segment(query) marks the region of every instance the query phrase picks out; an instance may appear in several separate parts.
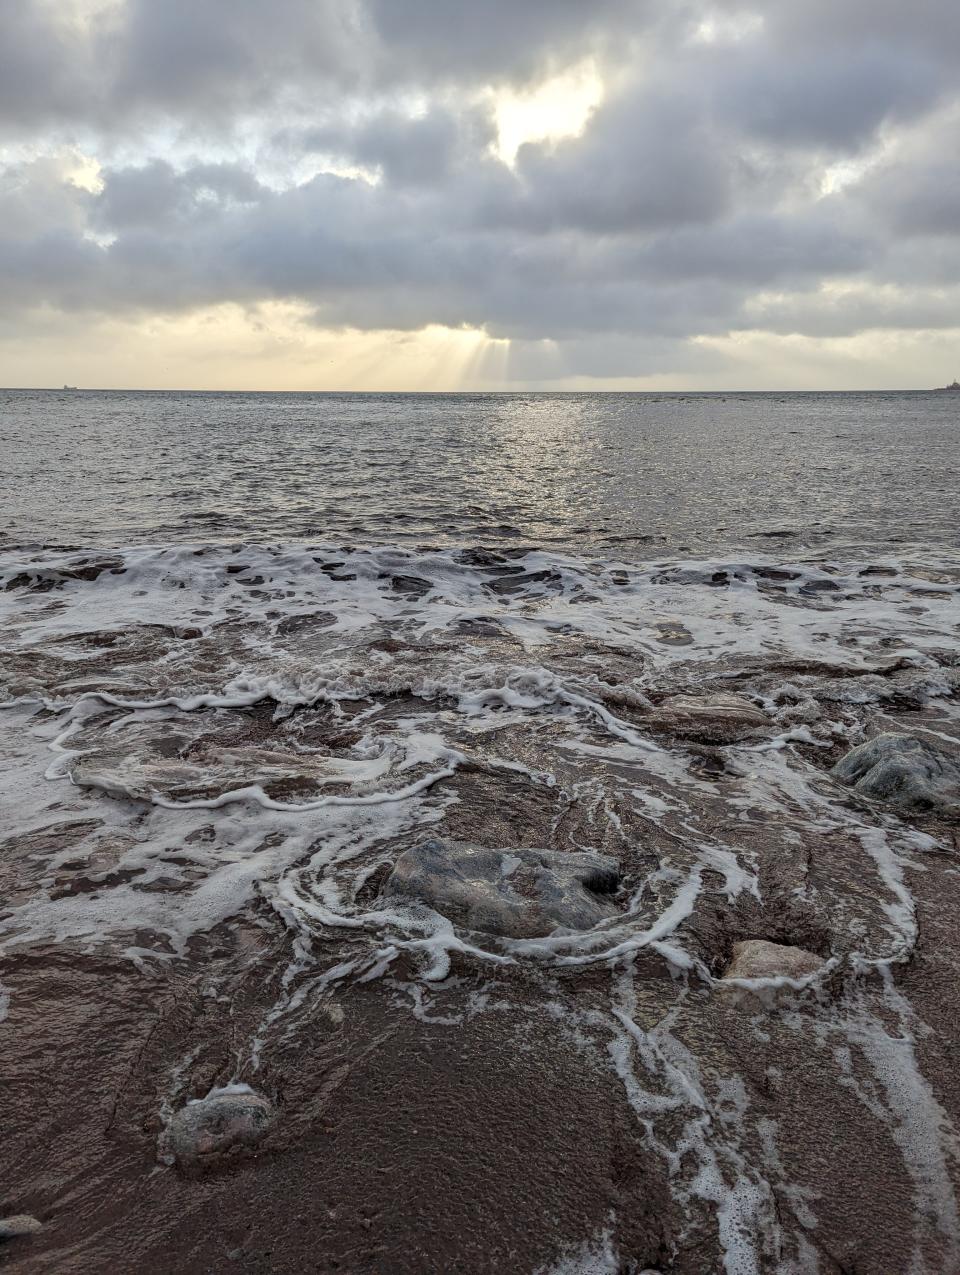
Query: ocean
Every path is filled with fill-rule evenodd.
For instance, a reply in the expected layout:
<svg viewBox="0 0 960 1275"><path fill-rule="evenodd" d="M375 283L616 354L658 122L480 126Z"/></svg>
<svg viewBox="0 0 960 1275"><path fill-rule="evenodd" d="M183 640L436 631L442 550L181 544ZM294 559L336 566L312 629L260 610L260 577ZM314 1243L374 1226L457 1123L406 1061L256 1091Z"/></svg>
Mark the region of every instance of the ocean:
<svg viewBox="0 0 960 1275"><path fill-rule="evenodd" d="M870 798L831 773L849 750L881 733L908 735L937 751L948 779L960 751L960 403L939 394L271 395L264 394L0 391L0 1037L8 1086L0 1192L47 1222L25 1270L292 1270L576 1273L959 1270L960 1083L951 1051L957 1012L958 806ZM177 1167L176 1116L191 1100L252 1092L271 1104L266 1137ZM471 851L439 894L399 884L397 861L430 842ZM731 974L741 944L802 950L809 965ZM556 872L579 855L613 875L578 877L573 892L594 907L589 924L573 920Z"/></svg>
<svg viewBox="0 0 960 1275"><path fill-rule="evenodd" d="M866 550L891 544L958 545L957 397L936 393L656 394L263 394L0 391L0 533L5 541L107 546L201 542L309 543L315 541L441 547L494 543L627 555L713 553L781 539L790 550Z"/></svg>

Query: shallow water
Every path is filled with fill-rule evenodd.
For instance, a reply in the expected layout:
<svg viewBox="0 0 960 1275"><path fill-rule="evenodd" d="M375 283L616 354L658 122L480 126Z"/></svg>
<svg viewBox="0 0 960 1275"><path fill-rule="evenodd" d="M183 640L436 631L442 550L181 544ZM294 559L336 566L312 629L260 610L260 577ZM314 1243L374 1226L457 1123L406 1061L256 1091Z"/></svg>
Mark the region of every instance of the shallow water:
<svg viewBox="0 0 960 1275"><path fill-rule="evenodd" d="M8 503L8 547L0 551L0 790L6 815L0 852L0 949L16 1169L0 1183L6 1204L46 1222L23 1261L36 1270L161 1269L173 1251L179 1270L522 1271L931 1271L960 1268L958 1087L949 1048L956 1011L957 826L856 799L828 771L865 732L906 730L957 752L960 604L951 408L931 396L749 396L742 399L171 396L18 395L5 399L39 420L33 468L72 411L79 469L66 483ZM621 864L615 912L589 931L513 940L459 929L437 913L379 892L397 855L429 836L487 846L601 851ZM198 1184L182 1181L161 1154L164 1122L188 1099L237 1082L267 1093L281 1113L267 1153ZM809 949L825 962L815 977L723 986L732 944L753 936ZM602 482L583 457L617 450L619 483ZM656 414L664 435L642 441L633 436L638 414ZM107 446L118 426L103 406L113 404L137 445ZM376 439L387 455L377 480L362 476ZM669 469L680 494L670 503L660 481ZM139 458L127 483L115 485L133 449Z"/></svg>

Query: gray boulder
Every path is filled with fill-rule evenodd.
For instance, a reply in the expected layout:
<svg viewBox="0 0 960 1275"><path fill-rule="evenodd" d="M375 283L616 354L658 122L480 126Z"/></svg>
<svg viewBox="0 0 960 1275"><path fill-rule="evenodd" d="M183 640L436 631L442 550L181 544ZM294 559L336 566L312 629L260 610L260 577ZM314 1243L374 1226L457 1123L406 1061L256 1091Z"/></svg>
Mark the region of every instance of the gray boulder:
<svg viewBox="0 0 960 1275"><path fill-rule="evenodd" d="M794 946L777 944L766 940L753 939L739 942L733 946L730 962L724 972L723 979L787 978L801 979L817 972L825 964L822 958L804 949Z"/></svg>
<svg viewBox="0 0 960 1275"><path fill-rule="evenodd" d="M960 813L960 766L950 757L927 742L903 734L883 733L854 748L833 767L832 775L865 796L888 801L906 810L944 814Z"/></svg>
<svg viewBox="0 0 960 1275"><path fill-rule="evenodd" d="M20 1214L0 1219L0 1241L4 1241L34 1234L41 1229L41 1223L35 1218L29 1215Z"/></svg>
<svg viewBox="0 0 960 1275"><path fill-rule="evenodd" d="M214 1166L224 1154L234 1148L255 1146L273 1123L274 1113L269 1101L245 1086L235 1085L221 1090L214 1090L205 1099L191 1101L172 1117L167 1133L168 1145L180 1168L192 1171Z"/></svg>
<svg viewBox="0 0 960 1275"><path fill-rule="evenodd" d="M541 937L561 928L582 932L619 912L609 897L619 884L619 866L613 858L589 852L562 852L529 849L495 850L430 840L402 854L384 885L382 895L411 898L425 903L455 923L470 929L511 938Z"/></svg>

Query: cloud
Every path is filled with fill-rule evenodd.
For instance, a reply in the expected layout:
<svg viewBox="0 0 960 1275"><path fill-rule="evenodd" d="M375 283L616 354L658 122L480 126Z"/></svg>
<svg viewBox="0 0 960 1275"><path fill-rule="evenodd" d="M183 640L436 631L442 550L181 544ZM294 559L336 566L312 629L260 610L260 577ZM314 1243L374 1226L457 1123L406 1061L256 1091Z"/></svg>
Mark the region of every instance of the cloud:
<svg viewBox="0 0 960 1275"><path fill-rule="evenodd" d="M0 0L0 121L4 131L12 132L31 125L70 115L89 95L91 87L82 70L83 58L77 56L79 42L66 24L58 20L53 6L33 0Z"/></svg>
<svg viewBox="0 0 960 1275"><path fill-rule="evenodd" d="M228 0L114 0L81 21L70 4L51 0L0 0L0 118L8 133L33 124L92 125L113 133L138 127L153 114L209 126L278 106L305 110L310 99L330 103L347 91L366 98L390 91L526 82L589 51L609 49L618 36L642 28L644 5L638 0L527 0L522 4L494 0L482 5L452 0Z"/></svg>
<svg viewBox="0 0 960 1275"><path fill-rule="evenodd" d="M777 59L758 58L754 50L736 52L720 64L712 84L714 109L736 125L743 134L790 146L821 147L846 151L866 145L884 123L915 117L936 102L945 85L945 77L932 61L914 51L868 44L855 49L829 47L793 52Z"/></svg>
<svg viewBox="0 0 960 1275"><path fill-rule="evenodd" d="M960 105L956 105L898 138L864 177L855 193L865 210L870 210L896 242L922 237L960 239L960 166L956 158L960 151Z"/></svg>
<svg viewBox="0 0 960 1275"><path fill-rule="evenodd" d="M790 0L770 0L763 7L765 36L773 55L780 56L790 52L829 48L848 50L874 46L901 51L908 57L923 54L939 65L956 68L960 63L960 10L947 0L915 0L908 6L897 0L845 0L841 6L830 0L808 0L801 6Z"/></svg>
<svg viewBox="0 0 960 1275"><path fill-rule="evenodd" d="M171 112L195 110L200 107L249 111L276 98L286 83L301 86L315 82L348 83L357 75L357 47L350 5L331 0L209 0L126 0L110 21L92 34L92 51L98 61L109 59L108 101L118 104L154 105Z"/></svg>
<svg viewBox="0 0 960 1275"><path fill-rule="evenodd" d="M91 221L97 228L110 234L141 228L182 227L192 221L218 219L233 207L255 204L261 200L265 192L253 173L236 164L210 163L196 165L180 173L167 161L155 159L143 166L104 171L102 191L90 203Z"/></svg>
<svg viewBox="0 0 960 1275"><path fill-rule="evenodd" d="M765 4L756 13L724 0L685 0L667 10L635 0L532 0L527 4L416 0L110 0L85 13L51 0L0 0L0 268L0 318L27 325L53 310L83 323L192 314L225 306L288 305L313 330L414 331L432 326L483 331L516 342L515 368L569 378L624 375L640 366L707 367L706 345L749 331L832 341L872 331L946 330L960 285L960 179L953 159L960 141L960 17L949 0L920 0L916 21L894 0ZM496 154L498 95L580 66L589 55L603 84L603 97L577 136L527 141L509 166ZM98 184L75 180L79 151L99 172Z"/></svg>
<svg viewBox="0 0 960 1275"><path fill-rule="evenodd" d="M277 140L306 153L317 152L354 166L379 171L389 183L400 187L432 184L451 177L466 164L472 163L495 143L496 131L491 113L480 109L456 111L437 103L424 113L412 116L396 109L382 109L356 120L335 119L329 123L283 135Z"/></svg>
<svg viewBox="0 0 960 1275"><path fill-rule="evenodd" d="M625 33L640 32L650 18L650 5L641 0L541 0L488 0L483 4L429 0L368 0L365 13L389 59L404 77L447 82L479 79L490 83L533 79L559 64L581 59L592 50L602 52Z"/></svg>
<svg viewBox="0 0 960 1275"><path fill-rule="evenodd" d="M517 154L518 189L499 211L503 220L541 231L574 228L594 234L620 233L688 223L708 223L723 215L729 206L737 163L736 156L722 150L717 136L687 94L659 84L616 96L595 113L584 136L552 146L527 144Z"/></svg>

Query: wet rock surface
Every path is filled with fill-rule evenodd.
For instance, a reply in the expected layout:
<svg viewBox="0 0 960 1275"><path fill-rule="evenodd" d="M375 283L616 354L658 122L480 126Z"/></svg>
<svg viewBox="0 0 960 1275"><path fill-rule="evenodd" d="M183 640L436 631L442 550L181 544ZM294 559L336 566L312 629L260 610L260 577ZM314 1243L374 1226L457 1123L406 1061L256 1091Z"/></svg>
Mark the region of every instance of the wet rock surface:
<svg viewBox="0 0 960 1275"><path fill-rule="evenodd" d="M905 734L883 733L854 748L834 766L832 774L861 794L918 813L953 815L960 813L960 764L931 743Z"/></svg>
<svg viewBox="0 0 960 1275"><path fill-rule="evenodd" d="M256 1147L268 1131L274 1119L274 1112L269 1101L245 1086L234 1086L220 1090L215 1090L202 1099L192 1101L174 1114L167 1129L165 1141L179 1168L189 1172L207 1171L219 1167L228 1154Z"/></svg>
<svg viewBox="0 0 960 1275"><path fill-rule="evenodd" d="M496 850L431 840L402 854L383 887L383 896L413 899L426 903L447 918L467 928L510 938L531 938L547 935L560 927L581 932L618 913L609 898L619 884L619 866L613 858L592 853L559 852L531 849Z"/></svg>
<svg viewBox="0 0 960 1275"><path fill-rule="evenodd" d="M718 693L704 696L686 695L670 696L660 703L650 716L649 723L651 727L683 739L691 739L701 743L716 744L732 743L747 739L770 725L770 719L764 711L742 695Z"/></svg>
<svg viewBox="0 0 960 1275"><path fill-rule="evenodd" d="M773 979L784 978L800 980L818 972L825 965L822 958L799 947L774 943L764 940L745 940L734 944L731 959L723 974L723 979Z"/></svg>

